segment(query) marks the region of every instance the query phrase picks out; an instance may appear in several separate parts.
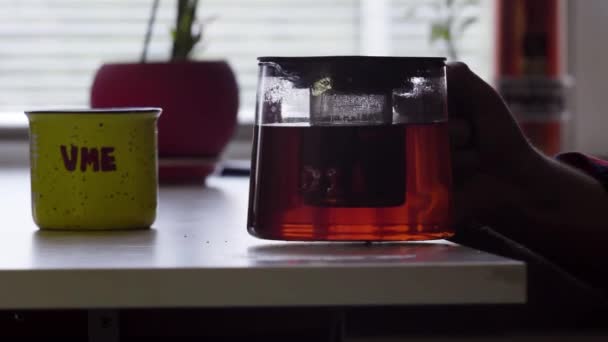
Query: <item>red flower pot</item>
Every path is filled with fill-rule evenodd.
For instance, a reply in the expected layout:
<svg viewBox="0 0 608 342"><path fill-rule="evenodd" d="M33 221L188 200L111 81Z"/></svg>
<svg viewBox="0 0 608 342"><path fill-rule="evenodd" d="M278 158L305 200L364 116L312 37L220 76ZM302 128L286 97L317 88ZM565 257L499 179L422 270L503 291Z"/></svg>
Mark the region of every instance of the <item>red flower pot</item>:
<svg viewBox="0 0 608 342"><path fill-rule="evenodd" d="M163 113L158 123L159 175L160 180L166 182L202 181L212 171L216 161L231 137L235 127L238 107L238 88L233 72L227 63L222 61L212 62L197 62L145 63L104 64L98 71L92 87L91 106L95 108L142 106L163 107Z"/></svg>

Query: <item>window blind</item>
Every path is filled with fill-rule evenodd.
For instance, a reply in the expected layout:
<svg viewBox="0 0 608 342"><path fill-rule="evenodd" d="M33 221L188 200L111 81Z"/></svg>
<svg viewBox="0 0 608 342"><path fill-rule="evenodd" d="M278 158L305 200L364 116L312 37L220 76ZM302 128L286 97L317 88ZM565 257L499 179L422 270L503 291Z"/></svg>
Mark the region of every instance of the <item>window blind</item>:
<svg viewBox="0 0 608 342"><path fill-rule="evenodd" d="M336 55L442 55L441 49L429 43L428 35L433 13L423 9L414 19L405 13L411 5L426 2L410 0L199 0L198 19L214 18L205 28L204 41L195 48L193 59L226 59L234 70L239 84L241 101L240 120L252 120L257 78L257 56ZM88 107L90 88L96 70L105 62L135 62L139 60L152 3L148 0L0 0L0 118L29 109L48 107ZM481 19L468 30L462 41L462 57L484 76L489 78L492 68L491 43L492 0L483 0L471 10ZM168 60L171 44L170 32L175 16L175 0L161 0L149 50L149 60L157 61Z"/></svg>

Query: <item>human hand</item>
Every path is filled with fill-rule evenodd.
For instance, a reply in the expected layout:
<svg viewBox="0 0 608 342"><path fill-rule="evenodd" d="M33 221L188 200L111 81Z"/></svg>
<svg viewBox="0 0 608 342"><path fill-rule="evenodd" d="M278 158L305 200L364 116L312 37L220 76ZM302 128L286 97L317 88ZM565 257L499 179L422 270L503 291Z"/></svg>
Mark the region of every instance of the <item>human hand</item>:
<svg viewBox="0 0 608 342"><path fill-rule="evenodd" d="M608 251L605 247L608 242L608 225L606 217L608 210L608 194L598 181L578 170L545 156L530 145L522 133L506 105L495 91L461 63L451 63L447 68L448 95L454 184L455 225L471 227L470 223L483 224L539 253L574 274L600 288L608 289L608 277L604 276Z"/></svg>
<svg viewBox="0 0 608 342"><path fill-rule="evenodd" d="M461 63L450 63L447 68L448 96L454 189L455 222L457 226L473 222L488 225L503 234L565 265L584 261L591 269L597 260L608 260L608 249L604 248L608 240L608 225L606 217L608 210L608 194L598 181L578 170L545 156L530 145L499 95L487 84ZM583 269L580 265L569 265L575 268ZM594 274L595 269L586 273Z"/></svg>
<svg viewBox="0 0 608 342"><path fill-rule="evenodd" d="M504 221L505 211L515 214L511 209L526 198L525 187L530 181L530 172L539 159L537 151L528 143L506 105L493 88L478 77L465 64L456 62L448 65L447 74L453 173L454 177L455 219L458 224L472 220L488 224Z"/></svg>

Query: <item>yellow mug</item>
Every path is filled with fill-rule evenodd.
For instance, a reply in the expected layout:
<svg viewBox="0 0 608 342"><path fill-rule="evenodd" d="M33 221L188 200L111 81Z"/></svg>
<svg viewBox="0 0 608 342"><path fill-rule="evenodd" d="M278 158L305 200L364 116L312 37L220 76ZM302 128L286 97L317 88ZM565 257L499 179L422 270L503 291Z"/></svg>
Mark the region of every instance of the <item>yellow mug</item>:
<svg viewBox="0 0 608 342"><path fill-rule="evenodd" d="M121 108L113 109L26 111L30 126L30 153L32 204L33 220L42 229L70 229L83 230L148 228L152 225L156 216L158 184L157 177L157 120L161 112L161 108Z"/></svg>

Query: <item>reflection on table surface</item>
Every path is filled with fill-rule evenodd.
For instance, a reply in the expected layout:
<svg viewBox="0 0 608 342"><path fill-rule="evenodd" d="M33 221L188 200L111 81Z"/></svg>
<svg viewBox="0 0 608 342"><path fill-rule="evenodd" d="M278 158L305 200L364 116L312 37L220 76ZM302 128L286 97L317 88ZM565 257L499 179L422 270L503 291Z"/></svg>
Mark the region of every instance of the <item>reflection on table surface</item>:
<svg viewBox="0 0 608 342"><path fill-rule="evenodd" d="M1 228L0 248L11 256L0 260L0 268L59 268L63 267L88 268L177 267L250 267L289 266L389 264L395 266L416 264L507 263L511 261L452 244L446 241L398 243L315 243L268 241L252 238L246 231L248 183L246 178L226 177L208 179L208 185L160 186L158 218L151 229L128 231L39 231L31 218L29 191L29 176L26 169L0 172L0 185L10 196L0 196L0 206L7 215Z"/></svg>

